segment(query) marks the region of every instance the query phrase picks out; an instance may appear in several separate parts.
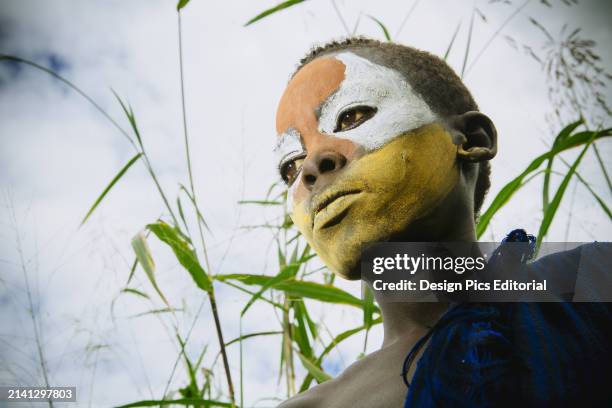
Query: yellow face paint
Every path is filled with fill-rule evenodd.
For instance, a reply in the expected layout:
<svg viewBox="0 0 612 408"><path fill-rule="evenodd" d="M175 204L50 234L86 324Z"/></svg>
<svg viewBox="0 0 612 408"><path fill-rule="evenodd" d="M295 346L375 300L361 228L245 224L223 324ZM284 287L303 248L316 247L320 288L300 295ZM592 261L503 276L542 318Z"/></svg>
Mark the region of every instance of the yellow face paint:
<svg viewBox="0 0 612 408"><path fill-rule="evenodd" d="M457 183L459 175L456 159L457 146L452 143L451 136L441 124L433 123L394 138L385 145L351 162L331 185L311 199L294 202L292 219L312 247L332 271L346 279L358 279L361 248L363 244L381 241L408 229L413 222L427 215L443 200Z"/></svg>

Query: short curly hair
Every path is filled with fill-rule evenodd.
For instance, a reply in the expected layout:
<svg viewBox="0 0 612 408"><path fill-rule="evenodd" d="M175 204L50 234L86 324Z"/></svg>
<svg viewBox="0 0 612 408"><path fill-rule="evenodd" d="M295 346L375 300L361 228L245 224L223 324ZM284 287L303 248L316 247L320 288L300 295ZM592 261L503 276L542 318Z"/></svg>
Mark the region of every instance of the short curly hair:
<svg viewBox="0 0 612 408"><path fill-rule="evenodd" d="M444 60L430 53L397 43L387 42L361 37L353 37L338 41L333 41L321 46L315 47L302 59L293 76L304 66L318 57L348 50L373 62L393 69L401 73L415 90L425 101L435 113L442 117L446 117L471 111L477 111L478 107L473 97L460 78ZM468 167L479 166L474 195L474 212L477 219L485 197L490 187L490 163L486 161L478 164L466 163Z"/></svg>

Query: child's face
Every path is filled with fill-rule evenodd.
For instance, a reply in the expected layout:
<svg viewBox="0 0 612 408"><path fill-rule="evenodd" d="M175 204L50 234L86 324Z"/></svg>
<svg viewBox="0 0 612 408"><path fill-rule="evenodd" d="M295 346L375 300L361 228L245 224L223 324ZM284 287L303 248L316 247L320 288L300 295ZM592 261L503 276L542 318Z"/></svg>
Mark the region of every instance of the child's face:
<svg viewBox="0 0 612 408"><path fill-rule="evenodd" d="M302 68L289 83L280 101L276 119L278 138L276 150L281 173L289 185L288 197L291 203L292 219L309 243L332 271L348 279L358 279L361 244L382 241L409 229L412 223L426 215L442 201L457 183L459 173L456 161L457 146L452 143L451 137L434 113L398 72L348 52L317 58Z"/></svg>

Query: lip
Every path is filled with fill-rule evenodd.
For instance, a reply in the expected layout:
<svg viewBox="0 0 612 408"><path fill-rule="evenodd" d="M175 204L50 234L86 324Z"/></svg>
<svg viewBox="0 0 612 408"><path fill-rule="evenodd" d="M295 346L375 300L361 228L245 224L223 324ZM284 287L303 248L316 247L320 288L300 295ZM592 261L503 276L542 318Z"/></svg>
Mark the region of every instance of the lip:
<svg viewBox="0 0 612 408"><path fill-rule="evenodd" d="M323 194L321 198L315 202L313 214L313 228L318 226L318 229L322 229L330 227L339 223L346 215L350 206L358 197L362 190L353 189L351 190L334 191L326 194Z"/></svg>

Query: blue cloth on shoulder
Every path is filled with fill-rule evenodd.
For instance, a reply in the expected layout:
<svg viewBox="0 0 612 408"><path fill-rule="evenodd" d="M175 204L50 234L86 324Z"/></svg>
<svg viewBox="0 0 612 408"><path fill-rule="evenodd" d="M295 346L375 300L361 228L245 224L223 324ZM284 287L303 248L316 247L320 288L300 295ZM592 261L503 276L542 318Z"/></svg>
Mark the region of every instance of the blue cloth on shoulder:
<svg viewBox="0 0 612 408"><path fill-rule="evenodd" d="M612 303L464 303L453 306L411 350L404 365L404 376L421 349L425 346L408 389L404 408L453 407L483 408L488 407L612 407ZM580 255L580 248L562 253L565 258ZM559 258L547 256L548 268Z"/></svg>

